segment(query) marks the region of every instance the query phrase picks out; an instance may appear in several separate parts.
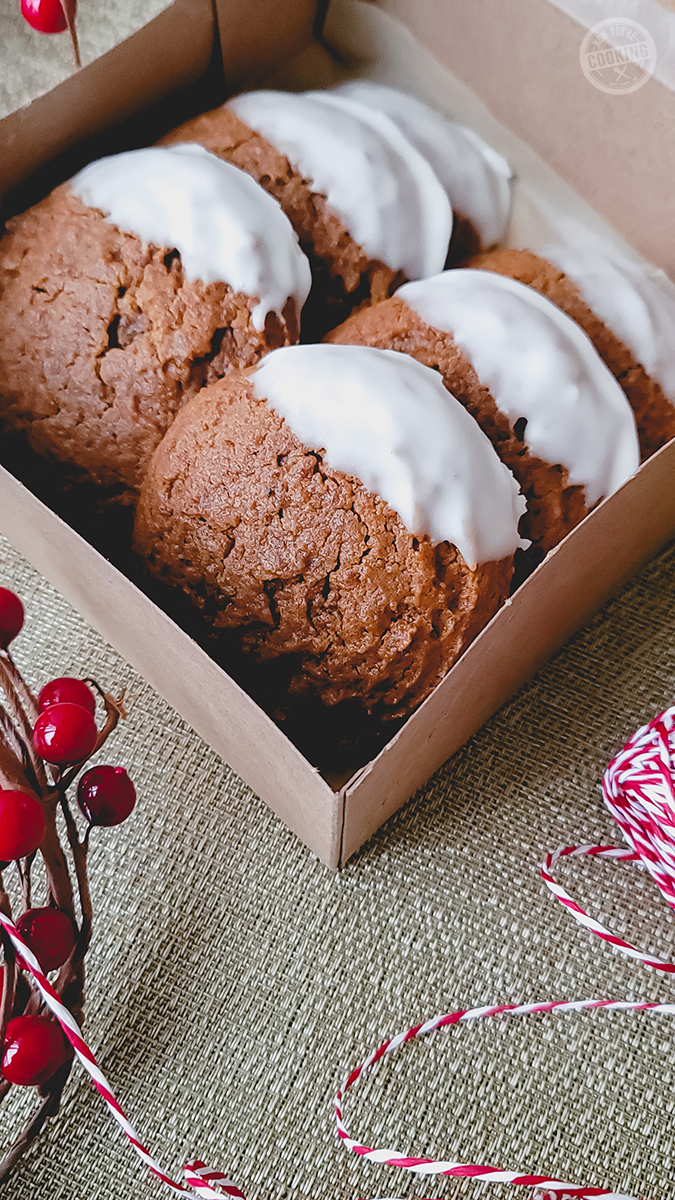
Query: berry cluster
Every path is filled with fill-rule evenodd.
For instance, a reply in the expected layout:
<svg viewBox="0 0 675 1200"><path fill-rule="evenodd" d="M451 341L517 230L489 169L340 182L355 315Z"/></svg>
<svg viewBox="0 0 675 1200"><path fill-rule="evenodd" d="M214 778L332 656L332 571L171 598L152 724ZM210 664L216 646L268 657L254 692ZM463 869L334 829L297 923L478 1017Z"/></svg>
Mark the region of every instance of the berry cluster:
<svg viewBox="0 0 675 1200"><path fill-rule="evenodd" d="M44 973L59 972L52 986L80 1024L84 1002L84 957L90 941L92 917L86 866L90 834L93 826L116 826L127 818L135 806L136 792L125 769L107 764L82 770L89 758L100 749L124 712L120 704L93 682L64 676L46 683L36 700L22 678L10 654L9 646L24 625L24 609L17 595L0 586L0 686L6 705L0 704L0 908L12 915L1 872L14 863L17 872L23 911L16 921L17 928ZM56 1112L73 1053L58 1024L43 1007L40 992L34 988L26 964L3 935L2 997L0 1008L0 1100L12 1084L38 1086L43 1102L0 1166L0 1185L5 1181L21 1154L41 1127L46 1116ZM32 905L31 869L39 853L44 864L46 879L45 904ZM80 902L77 914L73 882L56 826L59 812L63 818ZM86 834L81 838L66 795L78 776L76 799L86 823ZM106 711L101 729L96 722L97 695Z"/></svg>

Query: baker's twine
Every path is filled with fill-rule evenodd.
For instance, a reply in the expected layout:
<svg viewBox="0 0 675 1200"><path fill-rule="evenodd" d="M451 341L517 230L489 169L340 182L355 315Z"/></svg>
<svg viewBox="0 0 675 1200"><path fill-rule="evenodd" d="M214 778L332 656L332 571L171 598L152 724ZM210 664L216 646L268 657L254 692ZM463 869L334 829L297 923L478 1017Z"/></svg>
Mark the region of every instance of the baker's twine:
<svg viewBox="0 0 675 1200"><path fill-rule="evenodd" d="M396 1167L421 1176L439 1175L491 1183L508 1183L535 1188L533 1200L588 1200L601 1196L608 1200L637 1200L637 1198L602 1187L576 1184L537 1173L505 1170L501 1168L447 1160L414 1157L393 1149L373 1149L353 1139L348 1132L343 1115L343 1100L346 1092L382 1058L399 1049L414 1038L446 1027L487 1017L522 1016L544 1013L577 1013L587 1009L602 1009L619 1012L647 1012L675 1016L675 1004L587 999L575 1001L542 1002L522 1005L495 1005L462 1010L438 1016L420 1025L415 1026L386 1041L346 1077L336 1097L334 1104L338 1133L347 1148L374 1163Z"/></svg>
<svg viewBox="0 0 675 1200"><path fill-rule="evenodd" d="M580 923L627 954L663 971L675 972L675 965L641 952L592 919L552 878L551 872L560 858L592 856L639 862L649 870L668 902L675 908L675 706L639 730L611 762L603 778L603 791L608 807L619 824L630 848L583 846L562 848L548 856L541 872L548 887ZM371 1148L351 1137L344 1118L343 1103L346 1093L381 1060L417 1037L458 1024L484 1018L556 1013L578 1013L592 1008L624 1013L644 1012L675 1016L675 1004L594 999L555 1001L516 1005L499 1004L460 1010L432 1018L389 1039L347 1075L333 1103L338 1134L346 1148L371 1162L396 1167L420 1176L438 1175L490 1183L506 1183L534 1188L532 1200L590 1200L598 1196L610 1200L634 1200L638 1199L603 1187L575 1184L537 1173L506 1170L498 1167L416 1157L388 1148ZM224 1195L246 1199L236 1185L222 1173L209 1168L200 1160L192 1160L184 1166L184 1179L190 1190L172 1180L139 1140L68 1009L62 1003L13 921L0 911L0 922L26 967L31 971L46 1003L59 1022L68 1041L123 1132L149 1170L175 1194L221 1200Z"/></svg>
<svg viewBox="0 0 675 1200"><path fill-rule="evenodd" d="M597 857L637 863L647 868L668 904L675 908L675 707L666 710L636 732L610 763L603 777L602 788L605 802L628 844L628 848L594 845L562 847L547 856L542 868L542 876L548 888L580 924L630 957L658 970L675 974L675 964L639 950L590 916L554 879L552 873L559 860L568 857Z"/></svg>
<svg viewBox="0 0 675 1200"><path fill-rule="evenodd" d="M212 1170L200 1160L192 1160L184 1166L184 1179L190 1191L170 1178L141 1142L116 1098L93 1053L84 1041L78 1025L71 1013L63 1004L49 981L42 971L39 962L12 920L0 910L0 923L12 942L25 967L29 968L47 1005L57 1019L68 1041L130 1143L149 1170L176 1194L193 1197L195 1193L207 1200L223 1200L223 1196L246 1198L233 1182L220 1172Z"/></svg>

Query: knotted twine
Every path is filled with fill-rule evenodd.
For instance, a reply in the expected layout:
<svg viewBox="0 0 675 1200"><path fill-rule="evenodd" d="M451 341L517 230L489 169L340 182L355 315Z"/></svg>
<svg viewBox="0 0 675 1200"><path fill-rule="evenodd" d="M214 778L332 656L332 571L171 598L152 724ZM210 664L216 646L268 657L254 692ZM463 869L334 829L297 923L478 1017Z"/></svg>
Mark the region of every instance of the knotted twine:
<svg viewBox="0 0 675 1200"><path fill-rule="evenodd" d="M554 879L551 873L557 862L566 857L600 857L639 863L649 870L669 905L675 906L675 709L670 708L637 731L608 766L602 785L605 801L628 843L628 848L589 845L561 848L547 856L541 872L547 886L581 924L631 957L657 969L673 974L675 965L637 949L588 915ZM416 1038L440 1029L486 1017L524 1016L539 1013L567 1013L600 1008L618 1012L644 1012L675 1016L675 1004L586 999L574 1001L556 1001L519 1005L490 1005L443 1014L408 1029L385 1042L347 1075L334 1101L337 1132L347 1148L370 1161L403 1169L421 1176L438 1175L533 1187L533 1200L589 1200L599 1196L609 1200L638 1200L607 1188L570 1183L545 1175L506 1170L497 1167L416 1157L388 1148L371 1148L350 1137L342 1110L344 1095L382 1059ZM222 1200L223 1195L246 1199L237 1186L222 1173L209 1168L200 1160L192 1160L184 1166L184 1178L191 1191L171 1179L139 1140L69 1011L65 1008L18 929L7 916L0 911L0 922L26 967L31 971L44 999L113 1116L144 1163L174 1194L203 1196L207 1200Z"/></svg>

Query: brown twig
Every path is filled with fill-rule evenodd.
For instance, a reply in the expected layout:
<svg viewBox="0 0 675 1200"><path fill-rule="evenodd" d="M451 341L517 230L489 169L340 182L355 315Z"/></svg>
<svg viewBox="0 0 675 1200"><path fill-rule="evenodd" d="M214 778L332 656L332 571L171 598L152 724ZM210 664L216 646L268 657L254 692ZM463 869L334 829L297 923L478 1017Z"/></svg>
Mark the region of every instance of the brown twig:
<svg viewBox="0 0 675 1200"><path fill-rule="evenodd" d="M71 37L76 65L78 69L82 66L81 60L75 20L76 16L76 0L60 0L67 26Z"/></svg>
<svg viewBox="0 0 675 1200"><path fill-rule="evenodd" d="M24 759L24 745L9 715L1 704L0 706L0 737L16 757L21 761ZM23 762L24 769L28 766L28 762Z"/></svg>
<svg viewBox="0 0 675 1200"><path fill-rule="evenodd" d="M23 679L8 649L4 653L4 661L17 693L21 699L22 706L25 711L29 721L33 726L39 715L39 708L37 699L32 691Z"/></svg>
<svg viewBox="0 0 675 1200"><path fill-rule="evenodd" d="M72 1067L72 1058L69 1058L56 1073L46 1086L49 1090L5 1157L0 1162L0 1187L6 1183L19 1160L40 1132L46 1120L57 1113L60 1105L62 1093Z"/></svg>
<svg viewBox="0 0 675 1200"><path fill-rule="evenodd" d="M36 703L25 686L19 687L17 683L21 678L13 662L7 653L0 653L0 686L4 692L11 711L11 715L16 724L37 783L40 788L47 787L47 779L44 763L32 746L33 725L24 708L24 701L31 707Z"/></svg>
<svg viewBox="0 0 675 1200"><path fill-rule="evenodd" d="M11 942L7 936L3 934L4 963L2 989L2 996L0 1002L0 1047L3 1043L7 1025L14 1007L16 983L16 966L14 950ZM0 874L0 908L7 917L12 917L10 902L4 887L4 882Z"/></svg>
<svg viewBox="0 0 675 1200"><path fill-rule="evenodd" d="M39 798L39 794L28 781L26 769L20 758L10 748L0 735L0 787L12 790L20 790L27 791Z"/></svg>
<svg viewBox="0 0 675 1200"><path fill-rule="evenodd" d="M46 832L40 847L47 874L47 887L48 899L52 899L57 907L67 914L77 929L73 889L67 862L59 838L56 823L56 808L59 794L55 790L50 793L49 802L45 807Z"/></svg>

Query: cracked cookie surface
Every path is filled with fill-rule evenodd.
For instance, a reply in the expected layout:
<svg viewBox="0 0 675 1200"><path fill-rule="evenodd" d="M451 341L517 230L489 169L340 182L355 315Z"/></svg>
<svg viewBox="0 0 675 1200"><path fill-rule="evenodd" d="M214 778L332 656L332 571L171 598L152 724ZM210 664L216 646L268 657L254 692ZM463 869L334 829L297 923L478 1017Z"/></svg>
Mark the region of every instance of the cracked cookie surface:
<svg viewBox="0 0 675 1200"><path fill-rule="evenodd" d="M290 694L319 697L328 705L355 699L379 716L402 717L422 701L509 594L512 559L470 569L454 546L411 535L397 514L357 480L327 466L320 453L306 448L279 415L254 393L248 372L236 372L206 388L184 408L155 453L142 488L135 525L135 550L152 576L189 601L214 640L234 630L243 648L264 661L288 659Z"/></svg>
<svg viewBox="0 0 675 1200"><path fill-rule="evenodd" d="M169 249L143 245L135 235L123 233L97 210L85 206L65 184L21 216L10 219L0 243L0 425L5 433L21 435L37 454L60 464L63 481L85 482L122 503L133 502L149 458L185 400L231 368L252 365L268 350L297 341L297 320L293 300L287 303L282 320L270 313L263 332L256 331L249 318L256 299L235 292L226 284L186 280L178 253Z"/></svg>

